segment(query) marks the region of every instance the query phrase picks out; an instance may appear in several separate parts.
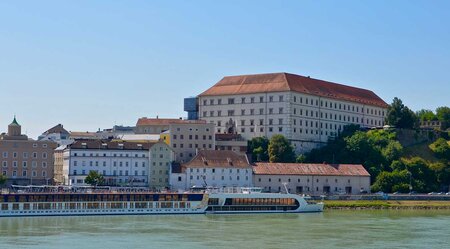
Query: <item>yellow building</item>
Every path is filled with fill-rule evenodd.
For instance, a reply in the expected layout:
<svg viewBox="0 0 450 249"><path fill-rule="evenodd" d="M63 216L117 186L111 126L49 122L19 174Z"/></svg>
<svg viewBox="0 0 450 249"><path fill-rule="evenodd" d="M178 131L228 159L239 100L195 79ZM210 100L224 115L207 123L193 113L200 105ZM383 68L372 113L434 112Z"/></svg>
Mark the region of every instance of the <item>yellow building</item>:
<svg viewBox="0 0 450 249"><path fill-rule="evenodd" d="M162 132L160 135L160 140L164 142L169 145L170 145L170 130L169 130Z"/></svg>

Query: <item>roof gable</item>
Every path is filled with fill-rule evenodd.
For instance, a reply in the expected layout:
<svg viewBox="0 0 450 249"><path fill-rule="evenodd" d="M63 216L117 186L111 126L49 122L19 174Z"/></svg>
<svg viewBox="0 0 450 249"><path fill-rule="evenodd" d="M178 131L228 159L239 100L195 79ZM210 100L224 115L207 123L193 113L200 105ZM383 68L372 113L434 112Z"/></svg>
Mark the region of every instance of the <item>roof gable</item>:
<svg viewBox="0 0 450 249"><path fill-rule="evenodd" d="M59 124L51 128L44 132L44 134L60 133L61 134L69 134L69 133L65 128L64 130L63 125Z"/></svg>

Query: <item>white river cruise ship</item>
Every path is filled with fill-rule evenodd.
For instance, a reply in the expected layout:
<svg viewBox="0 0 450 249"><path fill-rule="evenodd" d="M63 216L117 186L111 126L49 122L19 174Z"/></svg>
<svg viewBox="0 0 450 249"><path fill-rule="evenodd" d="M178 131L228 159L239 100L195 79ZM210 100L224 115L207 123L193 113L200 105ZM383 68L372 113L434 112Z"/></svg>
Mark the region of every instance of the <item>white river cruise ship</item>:
<svg viewBox="0 0 450 249"><path fill-rule="evenodd" d="M47 188L37 190L32 188L27 190L22 189L0 194L0 217L27 216L63 216L86 215L135 215L168 214L205 214L238 213L288 213L319 212L323 211L323 203L315 203L302 196L288 193L263 193L260 188L203 189L195 191L179 193L175 192L151 192L139 190L125 190L120 191L105 189L93 189L62 191L58 189Z"/></svg>

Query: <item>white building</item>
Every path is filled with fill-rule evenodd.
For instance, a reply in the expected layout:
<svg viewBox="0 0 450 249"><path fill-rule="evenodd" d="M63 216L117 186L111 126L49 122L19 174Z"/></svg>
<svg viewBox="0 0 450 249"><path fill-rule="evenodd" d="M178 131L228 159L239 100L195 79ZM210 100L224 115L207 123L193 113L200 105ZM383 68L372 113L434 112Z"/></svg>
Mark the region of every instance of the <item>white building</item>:
<svg viewBox="0 0 450 249"><path fill-rule="evenodd" d="M370 175L362 165L340 164L310 164L288 163L256 163L253 169L253 182L254 186L263 188L266 192L285 192L284 183L290 193L318 195L325 194L339 194L343 193L350 194L358 194L362 192L370 192Z"/></svg>
<svg viewBox="0 0 450 249"><path fill-rule="evenodd" d="M55 126L46 131L38 137L39 142L40 141L52 141L58 144L58 146L65 145L67 145L73 142L74 140L70 138L70 133L65 129L64 128L62 124L59 124Z"/></svg>
<svg viewBox="0 0 450 249"><path fill-rule="evenodd" d="M165 143L161 142L148 143L136 142L127 142L103 140L77 140L72 144L67 146L63 153L63 182L73 185L85 185L84 180L90 171L96 171L104 176L107 185L135 186L148 186L160 189L168 186L169 171L170 165L173 159L173 152Z"/></svg>
<svg viewBox="0 0 450 249"><path fill-rule="evenodd" d="M247 159L246 155L236 153L232 151L224 151L200 150L196 156L188 163L181 164L181 167L176 168L172 168L170 179L171 190L185 190L195 186L230 187L247 187L252 186L252 167Z"/></svg>
<svg viewBox="0 0 450 249"><path fill-rule="evenodd" d="M285 73L233 76L225 77L209 89L199 95L199 118L215 124L217 133L238 133L247 139L259 136L265 136L269 138L275 134L282 134L290 140L298 153L306 152L327 142L328 138L335 136L348 124L357 124L363 127L383 126L386 113L387 104L373 92L369 90L333 83L307 77Z"/></svg>

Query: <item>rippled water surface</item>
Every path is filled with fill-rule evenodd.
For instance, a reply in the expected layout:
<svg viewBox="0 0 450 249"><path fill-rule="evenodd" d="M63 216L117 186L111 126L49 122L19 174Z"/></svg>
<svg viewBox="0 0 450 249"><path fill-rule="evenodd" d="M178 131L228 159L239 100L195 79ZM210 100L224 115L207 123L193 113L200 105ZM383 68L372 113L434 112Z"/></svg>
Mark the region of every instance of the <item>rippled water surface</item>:
<svg viewBox="0 0 450 249"><path fill-rule="evenodd" d="M383 211L327 211L323 213L309 214L205 215L119 216L48 217L12 218L0 218L0 248L84 248L106 248L110 249L121 248L450 248L450 211L401 211L385 210Z"/></svg>

